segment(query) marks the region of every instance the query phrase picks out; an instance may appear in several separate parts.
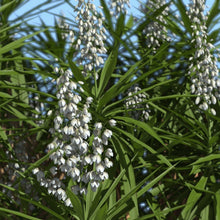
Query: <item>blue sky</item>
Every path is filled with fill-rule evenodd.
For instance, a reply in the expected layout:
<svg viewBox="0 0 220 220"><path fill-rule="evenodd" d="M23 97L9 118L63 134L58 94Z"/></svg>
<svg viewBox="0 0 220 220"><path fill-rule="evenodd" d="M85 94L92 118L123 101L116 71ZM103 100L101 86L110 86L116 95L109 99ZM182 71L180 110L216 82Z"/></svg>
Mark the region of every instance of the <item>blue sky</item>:
<svg viewBox="0 0 220 220"><path fill-rule="evenodd" d="M18 10L16 11L12 17L12 19L17 16L19 16L21 15L32 8L37 6L45 2L45 0L28 0L27 3ZM63 3L61 6L57 7L52 10L49 11L56 14L60 14L61 12L67 17L71 17L73 16L73 12L72 8L66 3ZM35 25L39 24L39 15L41 16L41 17L47 25L52 25L53 23L53 15L48 13L38 13L40 14L35 16L35 18L28 22ZM139 13L138 8L140 4L140 0L134 0L130 0L130 4L131 6L129 10L128 8L129 13L131 13L135 15L138 15ZM214 0L207 0L207 1L206 5L210 8ZM70 2L74 5L78 2L75 0L70 0ZM99 5L99 0L94 0L95 5ZM188 0L183 1L187 4L190 1ZM56 3L63 2L59 0L54 2L58 2Z"/></svg>
<svg viewBox="0 0 220 220"><path fill-rule="evenodd" d="M11 19L13 19L18 16L26 12L32 8L37 6L45 2L45 0L28 0L27 3L15 12ZM60 14L62 13L67 17L73 18L73 9L66 3L64 3L61 5L49 11L56 14ZM132 13L136 15L139 14L138 8L140 4L139 5L139 0L130 0L130 5L131 5L130 9L128 8L129 13ZM40 17L43 19L46 24L51 25L53 24L53 19L54 21L53 15L49 13L39 13ZM39 16L35 16L35 18L30 21L29 22L29 23L34 24L39 24ZM93 0L94 3L97 7L99 4L99 0ZM70 0L71 4L76 5L77 1L75 0ZM57 3L62 2L62 1L58 0ZM51 4L51 5L55 5L56 3L55 4Z"/></svg>

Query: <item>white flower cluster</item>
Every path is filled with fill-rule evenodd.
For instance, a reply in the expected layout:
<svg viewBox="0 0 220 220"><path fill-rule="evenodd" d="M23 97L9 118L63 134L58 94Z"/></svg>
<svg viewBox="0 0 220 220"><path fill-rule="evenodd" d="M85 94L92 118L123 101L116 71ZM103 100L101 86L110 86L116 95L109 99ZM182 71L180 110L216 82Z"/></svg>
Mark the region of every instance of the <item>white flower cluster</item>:
<svg viewBox="0 0 220 220"><path fill-rule="evenodd" d="M70 31L70 27L69 26L64 20L64 19L59 17L57 22L58 24L58 26L62 31L61 35L62 39L65 39L72 35L73 33L74 32ZM63 17L65 16L63 15L62 15Z"/></svg>
<svg viewBox="0 0 220 220"><path fill-rule="evenodd" d="M39 100L39 96L36 96L34 97L35 103L31 103L31 107L33 107L37 113L38 114L34 114L33 112L33 117L37 119L35 122L36 124L40 125L44 124L45 121L44 121L42 113L45 108L45 107L44 103L40 102Z"/></svg>
<svg viewBox="0 0 220 220"><path fill-rule="evenodd" d="M195 52L194 56L189 58L191 64L189 68L189 72L188 72L191 76L191 93L198 95L194 103L199 104L199 108L205 111L209 109L213 115L216 115L216 112L214 108L210 108L210 105L215 105L217 101L220 97L220 80L218 77L218 68L216 64L217 59L211 52L211 50L215 49L214 45L208 42L207 37L208 39L208 34L206 24L207 18L204 14L205 4L205 0L193 0L189 6L188 15L192 23L191 27L193 31L192 36L192 45L194 49L195 47Z"/></svg>
<svg viewBox="0 0 220 220"><path fill-rule="evenodd" d="M79 31L79 35L75 47L76 50L80 49L80 58L78 59L79 65L83 65L84 69L83 73L85 77L88 75L88 71L94 70L94 68L99 66L99 65L105 63L101 55L106 53L107 51L105 47L104 42L106 39L105 33L106 29L102 26L104 19L103 13L98 13L94 4L92 4L90 0L79 0L77 6L74 8L77 12L76 20L78 24ZM96 78L98 78L97 72L95 74Z"/></svg>
<svg viewBox="0 0 220 220"><path fill-rule="evenodd" d="M92 97L87 97L87 98L84 104L81 95L84 91L82 87L83 82L78 82L78 83L71 81L72 75L71 71L67 70L66 72L61 71L61 75L57 80L57 95L59 108L54 119L54 128L50 129L50 130L55 137L52 143L47 146L49 151L56 149L58 149L50 155L50 159L52 160L54 165L50 170L52 177L51 179L46 178L43 172L37 168L33 171L37 176L38 181L44 186L48 188L48 192L55 195L69 206L70 202L64 190L65 187L58 178L54 177L59 173L65 174L65 179L68 175L75 183L71 190L76 194L86 194L88 184L90 184L92 190L96 191L102 181L109 178L108 174L105 170L113 166L113 162L109 159L114 156L111 148L107 148L109 139L112 135L112 131L108 129L103 129L102 123L98 122L92 126L92 116L89 111L90 105L93 101ZM111 119L109 122L110 126L115 126L117 121Z"/></svg>
<svg viewBox="0 0 220 220"><path fill-rule="evenodd" d="M110 12L112 16L116 16L116 18L118 17L120 13L124 13L127 14L126 6L130 7L130 0L110 0L110 7L111 11Z"/></svg>
<svg viewBox="0 0 220 220"><path fill-rule="evenodd" d="M145 121L149 119L149 111L150 113L149 105L147 104L143 104L144 100L145 102L147 97L144 93L135 94L141 91L141 88L137 86L135 86L128 94L129 97L126 99L126 103L125 104L127 109L132 109L131 113L132 117L138 120L143 117ZM142 109L144 110L141 110Z"/></svg>
<svg viewBox="0 0 220 220"><path fill-rule="evenodd" d="M170 41L171 39L168 35L167 30L164 24L166 24L164 17L168 16L169 7L166 7L162 12L161 14L154 18L157 20L161 22L162 24L154 20L148 24L144 31L145 35L146 33L147 43L148 47L153 49L154 53L161 45L161 41L162 42ZM165 5L166 4L166 0L148 0L147 3L146 7L141 9L142 12L149 15L153 12L159 9Z"/></svg>

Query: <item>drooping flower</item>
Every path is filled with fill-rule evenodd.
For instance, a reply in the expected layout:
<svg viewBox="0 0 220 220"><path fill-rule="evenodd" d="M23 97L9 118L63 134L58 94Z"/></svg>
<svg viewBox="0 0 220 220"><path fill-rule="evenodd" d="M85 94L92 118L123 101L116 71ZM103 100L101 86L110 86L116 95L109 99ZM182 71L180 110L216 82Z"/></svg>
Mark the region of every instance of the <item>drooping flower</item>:
<svg viewBox="0 0 220 220"><path fill-rule="evenodd" d="M107 51L105 47L104 42L106 39L105 31L106 32L105 28L103 27L104 17L102 14L97 12L96 7L92 2L94 0L80 0L74 10L77 12L76 20L78 24L79 29L79 33L77 41L75 47L76 50L79 50L80 54L78 61L79 65L83 65L83 76L87 76L89 71L93 70L105 62L104 61L101 54L106 54ZM97 72L95 72L96 79L98 77Z"/></svg>
<svg viewBox="0 0 220 220"><path fill-rule="evenodd" d="M171 40L171 39L168 35L167 29L166 29L165 25L162 25L167 23L164 17L168 16L169 7L166 7L162 12L162 13L155 17L149 19L153 20L148 24L144 30L144 34L146 34L147 47L153 49L154 53L160 47L163 42L166 42ZM166 4L166 0L148 0L145 7L141 6L141 11L145 14L152 15L152 13L164 6Z"/></svg>
<svg viewBox="0 0 220 220"><path fill-rule="evenodd" d="M148 104L145 104L142 102L146 101L147 95L143 93L135 94L141 91L141 88L137 86L133 87L135 88L131 88L129 94L128 92L128 97L126 100L125 105L128 110L129 110L129 114L135 119L140 120L148 120L149 116L150 109Z"/></svg>
<svg viewBox="0 0 220 220"><path fill-rule="evenodd" d="M69 177L76 183L72 188L74 193L79 194L86 193L86 189L89 183L93 191L98 188L101 182L108 178L106 170L113 166L113 163L109 160L113 155L113 150L104 146L108 146L108 141L112 135L112 131L104 128L103 124L100 122L96 122L92 125L92 115L89 110L93 100L92 97L83 98L82 94L84 91L82 88L83 82L73 82L72 79L73 74L70 70L64 71L60 70L60 75L57 79L57 88L58 108L55 113L53 132L54 139L48 146L48 150L53 150L57 148L57 150L52 153L49 158L53 161L53 165L50 169L51 177L47 178L43 171L42 171L37 168L33 171L41 185L47 187L49 192L56 196L67 205L71 205L65 193L65 186L61 181L54 181L56 175L62 172L66 178ZM110 120L112 124L116 124L116 120ZM59 187L54 185L58 183Z"/></svg>
<svg viewBox="0 0 220 220"><path fill-rule="evenodd" d="M217 58L213 55L212 51L216 50L215 46L208 41L208 32L206 24L207 17L204 13L205 5L205 0L192 0L189 5L189 9L188 9L187 13L192 23L191 27L193 32L192 33L192 46L195 50L194 56L190 57L189 60L190 64L188 73L191 77L191 92L199 96L195 99L195 104L200 106L198 107L205 111L209 109L214 116L216 112L212 105L215 105L217 101L220 97L220 80L218 77L219 74L217 64Z"/></svg>
<svg viewBox="0 0 220 220"><path fill-rule="evenodd" d="M109 3L110 3L110 7L111 11L110 10L111 15L116 17L116 18L121 14L119 13L123 13L126 14L127 12L126 6L127 8L127 6L130 7L130 0L110 0Z"/></svg>

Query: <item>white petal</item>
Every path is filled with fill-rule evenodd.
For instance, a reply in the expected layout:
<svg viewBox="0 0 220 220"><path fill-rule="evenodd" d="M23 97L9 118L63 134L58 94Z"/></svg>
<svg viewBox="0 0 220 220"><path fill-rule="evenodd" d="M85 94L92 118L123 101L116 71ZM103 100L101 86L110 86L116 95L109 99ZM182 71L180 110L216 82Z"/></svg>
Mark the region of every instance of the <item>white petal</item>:
<svg viewBox="0 0 220 220"><path fill-rule="evenodd" d="M200 97L198 96L195 101L195 104L199 104L200 100Z"/></svg>
<svg viewBox="0 0 220 220"><path fill-rule="evenodd" d="M216 114L216 111L212 108L211 109L211 115L212 113L215 117Z"/></svg>

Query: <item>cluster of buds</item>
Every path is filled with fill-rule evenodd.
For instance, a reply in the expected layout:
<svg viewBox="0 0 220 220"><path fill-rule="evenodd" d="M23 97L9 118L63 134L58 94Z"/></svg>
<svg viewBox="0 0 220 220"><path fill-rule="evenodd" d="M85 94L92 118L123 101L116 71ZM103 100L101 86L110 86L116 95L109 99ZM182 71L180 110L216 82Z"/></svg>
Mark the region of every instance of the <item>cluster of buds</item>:
<svg viewBox="0 0 220 220"><path fill-rule="evenodd" d="M150 22L147 26L144 31L144 34L146 34L147 44L149 48L153 49L154 53L161 45L161 43L168 41L172 40L171 39L168 35L167 30L164 24L166 24L166 20L163 18L168 16L169 7L166 7L162 12L162 13L154 18L155 20ZM146 5L145 8L142 7L141 11L146 14L152 15L151 14L162 7L166 4L166 1L164 0L148 0Z"/></svg>
<svg viewBox="0 0 220 220"><path fill-rule="evenodd" d="M64 19L59 17L57 21L58 26L61 31L62 31L61 35L62 39L67 39L70 35L70 37L73 36L73 31L70 31L70 27L69 26L65 21ZM62 15L63 17L65 16L63 15Z"/></svg>
<svg viewBox="0 0 220 220"><path fill-rule="evenodd" d="M102 123L98 122L92 124L92 115L89 111L90 106L93 101L93 97L87 97L84 102L81 95L85 92L82 87L83 82L76 82L72 81L72 72L68 70L64 72L63 70L57 80L57 95L59 108L54 119L54 127L49 130L54 135L54 140L48 146L49 151L56 149L49 157L53 161L53 165L50 169L50 171L52 178L47 178L44 173L37 168L33 170L42 186L48 187L48 192L54 194L61 200L65 202L68 207L71 204L65 192L65 186L57 176L62 174L63 178L70 178L74 183L71 190L76 194L86 194L88 185L89 185L93 191L96 191L102 181L103 181L109 177L105 169L112 167L114 163L109 159L114 156L112 149L108 147L108 142L112 135L112 131L108 129L104 129ZM109 122L110 126L115 126L116 121L112 119Z"/></svg>
<svg viewBox="0 0 220 220"><path fill-rule="evenodd" d="M142 119L147 120L149 119L149 111L150 113L149 105L147 104L142 103L145 102L147 97L146 94L142 93L137 93L142 90L141 89L141 88L137 86L133 87L135 88L130 89L132 90L128 93L128 97L126 100L125 104L127 109L131 110L130 113L133 118L138 120Z"/></svg>
<svg viewBox="0 0 220 220"><path fill-rule="evenodd" d="M35 123L39 125L45 124L44 123L44 121L42 113L45 108L45 107L44 103L40 102L39 100L39 96L35 96L34 99L34 103L31 103L31 105L37 113L35 114L33 114L33 116L36 120L36 122Z"/></svg>
<svg viewBox="0 0 220 220"><path fill-rule="evenodd" d="M76 19L79 29L79 35L75 47L75 49L80 51L80 56L78 60L79 65L83 65L84 70L82 72L84 76L88 76L88 71L96 70L94 69L104 63L102 56L104 53L105 55L107 51L105 47L104 42L106 40L105 31L106 31L102 24L103 24L104 18L103 14L96 11L95 5L88 0L79 0L77 5L74 10L78 12L77 13ZM97 72L95 71L95 77L98 78Z"/></svg>
<svg viewBox="0 0 220 220"><path fill-rule="evenodd" d="M120 13L124 13L125 14L127 13L126 6L130 7L130 0L110 0L110 6L111 12L110 10L111 15L116 17L116 18L118 17Z"/></svg>
<svg viewBox="0 0 220 220"><path fill-rule="evenodd" d="M218 77L219 74L217 64L216 66L217 59L212 53L211 51L216 49L213 44L208 42L208 33L206 25L207 18L204 14L205 4L205 0L193 0L190 4L187 12L189 17L192 22L191 28L193 29L192 36L192 40L191 42L195 51L194 56L189 58L190 65L188 74L192 75L191 76L191 92L199 96L195 99L195 104L199 105L200 109L205 111L209 109L214 116L216 113L215 109L210 107L210 105L215 105L217 101L220 97L220 80Z"/></svg>

